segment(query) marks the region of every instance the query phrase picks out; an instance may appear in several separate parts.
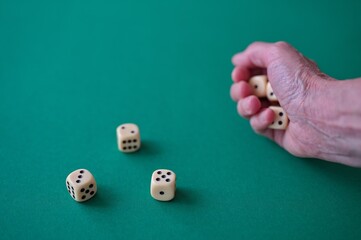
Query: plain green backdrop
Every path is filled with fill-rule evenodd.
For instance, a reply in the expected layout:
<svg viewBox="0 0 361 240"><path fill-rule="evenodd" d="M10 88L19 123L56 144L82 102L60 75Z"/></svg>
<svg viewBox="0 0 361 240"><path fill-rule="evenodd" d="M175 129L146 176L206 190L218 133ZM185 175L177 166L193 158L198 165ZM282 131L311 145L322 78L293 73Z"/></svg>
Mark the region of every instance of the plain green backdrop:
<svg viewBox="0 0 361 240"><path fill-rule="evenodd" d="M301 159L292 156L270 141L253 133L247 121L239 117L229 94L232 55L254 41L288 41L304 54L317 62L322 70L335 78L344 79L360 76L361 57L361 1L354 0L334 1L319 0L287 1L200 0L106 1L28 1L0 0L0 239L7 239L283 239L361 239L361 170L313 159ZM85 167L95 175L99 189L97 195L90 201L80 204L72 200L65 187L65 178L72 170ZM156 202L149 194L150 176L157 168L169 168L177 173L177 195L173 202ZM115 127L124 122L134 122L140 126L143 143L142 150L134 154L122 154L116 148Z"/></svg>

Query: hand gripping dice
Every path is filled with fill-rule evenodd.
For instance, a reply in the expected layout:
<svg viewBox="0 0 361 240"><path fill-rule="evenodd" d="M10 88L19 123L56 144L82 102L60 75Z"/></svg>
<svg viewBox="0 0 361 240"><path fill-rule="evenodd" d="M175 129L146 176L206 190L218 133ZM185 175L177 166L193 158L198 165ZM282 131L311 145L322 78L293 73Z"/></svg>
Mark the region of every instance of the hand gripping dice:
<svg viewBox="0 0 361 240"><path fill-rule="evenodd" d="M118 147L120 151L128 153L129 152L133 152L137 151L140 147L141 145L139 128L136 124L128 123L119 126L116 131L117 135Z"/></svg>
<svg viewBox="0 0 361 240"><path fill-rule="evenodd" d="M91 198L96 194L97 190L97 185L95 180L93 176L88 170L84 169L78 169L69 174L67 178L66 179L66 183L67 189L70 194L74 200L78 202L82 202L87 200Z"/></svg>
<svg viewBox="0 0 361 240"><path fill-rule="evenodd" d="M165 169L159 169L155 171L154 171L151 178L151 196L155 199L161 201L169 201L173 199L175 195L176 185L176 175L173 171Z"/></svg>

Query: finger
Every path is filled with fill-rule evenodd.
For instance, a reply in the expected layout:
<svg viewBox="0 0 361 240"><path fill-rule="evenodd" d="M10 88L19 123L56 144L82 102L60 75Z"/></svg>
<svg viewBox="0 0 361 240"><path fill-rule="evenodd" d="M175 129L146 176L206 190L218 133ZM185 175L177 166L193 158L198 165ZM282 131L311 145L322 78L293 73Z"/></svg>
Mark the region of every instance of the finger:
<svg viewBox="0 0 361 240"><path fill-rule="evenodd" d="M247 118L257 113L261 108L261 103L259 99L254 95L251 95L247 97L238 101L237 108L238 113L243 117Z"/></svg>
<svg viewBox="0 0 361 240"><path fill-rule="evenodd" d="M250 123L254 131L261 134L264 133L265 130L267 130L269 125L273 122L275 117L274 113L271 109L267 108L263 108L259 113L255 115L250 118Z"/></svg>
<svg viewBox="0 0 361 240"><path fill-rule="evenodd" d="M244 68L236 66L233 70L231 76L233 81L236 82L243 81L247 81L250 77L250 73L249 69Z"/></svg>
<svg viewBox="0 0 361 240"><path fill-rule="evenodd" d="M244 69L261 68L267 68L269 62L268 57L268 53L273 44L269 43L261 42L255 42L248 46L246 50L240 53L236 54L232 57L232 62L234 65Z"/></svg>
<svg viewBox="0 0 361 240"><path fill-rule="evenodd" d="M268 126L273 122L275 117L274 113L271 109L267 108L263 108L259 113L255 115L250 118L250 122L251 126L255 132L268 138L274 141L279 145L284 148L284 142L292 142L292 140L285 141L285 137L290 136L286 134L288 130L282 131L284 130L279 130L269 129Z"/></svg>
<svg viewBox="0 0 361 240"><path fill-rule="evenodd" d="M242 82L234 83L231 87L230 93L232 100L238 102L236 101L240 101L239 100L249 96L252 94L252 90L250 86L247 82L241 81Z"/></svg>

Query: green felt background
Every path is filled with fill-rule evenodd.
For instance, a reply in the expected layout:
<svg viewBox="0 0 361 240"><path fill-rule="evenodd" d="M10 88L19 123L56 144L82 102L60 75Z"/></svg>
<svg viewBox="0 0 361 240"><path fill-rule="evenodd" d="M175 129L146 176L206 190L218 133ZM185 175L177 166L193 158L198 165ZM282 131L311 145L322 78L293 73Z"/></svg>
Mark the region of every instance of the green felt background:
<svg viewBox="0 0 361 240"><path fill-rule="evenodd" d="M27 1L1 0L0 5L0 239L7 239L274 239L361 239L361 170L311 159L295 158L271 142L253 133L248 122L237 115L235 105L229 97L231 56L255 40L272 41L285 40L319 63L322 70L334 77L342 79L360 76L361 57L361 1L351 0L338 1L314 0L297 1L273 1L213 0L93 1ZM90 201L80 204L72 200L66 190L65 179L70 172L79 168L87 168L94 174L99 186L98 194ZM149 194L150 175L156 168L170 168L178 174L177 195L174 201L166 203L154 201ZM136 154L123 154L117 151L115 133L116 126L125 122L136 122L140 127L144 147Z"/></svg>

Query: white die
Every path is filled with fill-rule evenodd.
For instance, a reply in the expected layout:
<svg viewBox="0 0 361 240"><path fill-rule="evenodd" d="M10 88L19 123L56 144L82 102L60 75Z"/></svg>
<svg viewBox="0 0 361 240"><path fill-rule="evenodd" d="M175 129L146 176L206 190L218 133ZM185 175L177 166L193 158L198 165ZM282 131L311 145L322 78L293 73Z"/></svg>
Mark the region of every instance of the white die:
<svg viewBox="0 0 361 240"><path fill-rule="evenodd" d="M78 169L69 174L66 179L66 183L67 189L72 198L78 202L82 202L87 200L91 198L96 194L97 190L97 185L95 180L93 176L88 170L84 169Z"/></svg>
<svg viewBox="0 0 361 240"><path fill-rule="evenodd" d="M266 75L258 75L250 78L248 83L250 85L254 95L258 97L266 97L267 95L267 85L268 79Z"/></svg>
<svg viewBox="0 0 361 240"><path fill-rule="evenodd" d="M271 85L269 81L267 84L267 96L268 100L274 102L278 101L278 100L275 94L274 93Z"/></svg>
<svg viewBox="0 0 361 240"><path fill-rule="evenodd" d="M161 201L169 201L173 199L175 195L176 185L176 175L173 171L165 169L159 169L155 171L154 171L151 178L151 189L150 187L151 196L155 199Z"/></svg>
<svg viewBox="0 0 361 240"><path fill-rule="evenodd" d="M140 134L138 126L135 124L129 123L128 123L118 126L116 132L117 132L117 136L118 148L120 151L128 153L129 152L133 152L138 151L141 145Z"/></svg>
<svg viewBox="0 0 361 240"><path fill-rule="evenodd" d="M275 116L275 118L272 124L267 127L271 129L276 129L283 130L287 128L289 120L288 117L287 113L284 111L282 107L274 106L270 106L269 108L274 112Z"/></svg>

